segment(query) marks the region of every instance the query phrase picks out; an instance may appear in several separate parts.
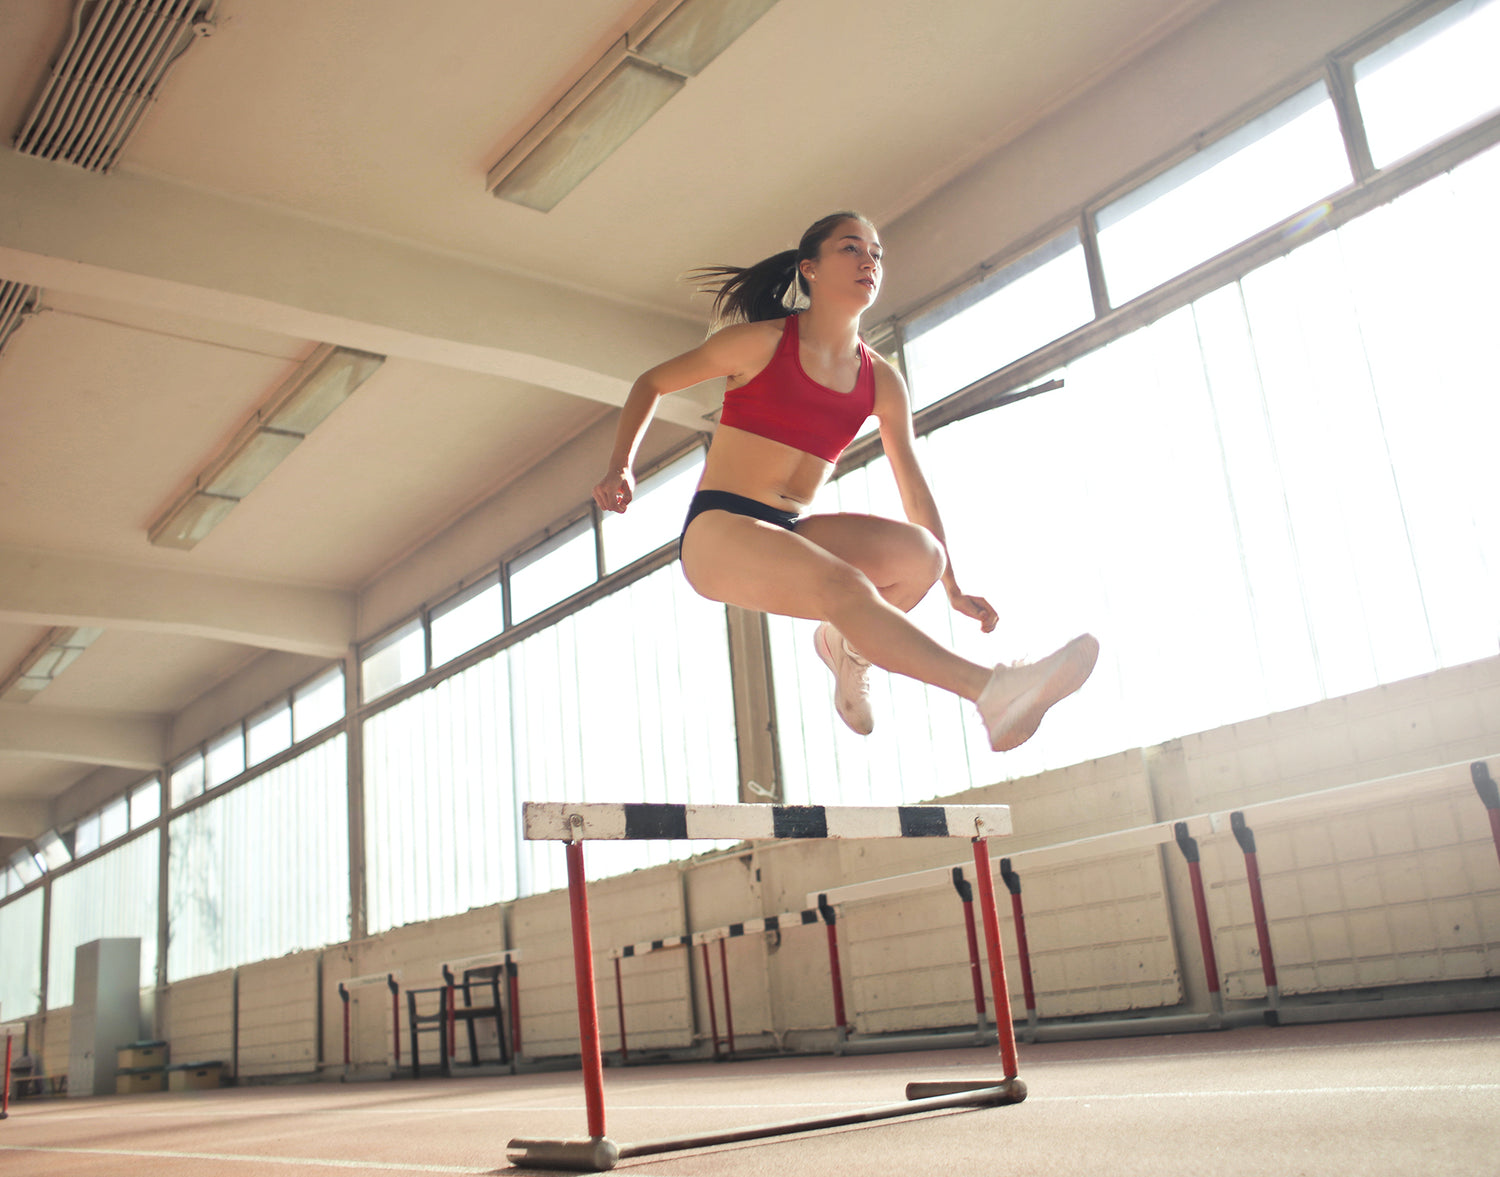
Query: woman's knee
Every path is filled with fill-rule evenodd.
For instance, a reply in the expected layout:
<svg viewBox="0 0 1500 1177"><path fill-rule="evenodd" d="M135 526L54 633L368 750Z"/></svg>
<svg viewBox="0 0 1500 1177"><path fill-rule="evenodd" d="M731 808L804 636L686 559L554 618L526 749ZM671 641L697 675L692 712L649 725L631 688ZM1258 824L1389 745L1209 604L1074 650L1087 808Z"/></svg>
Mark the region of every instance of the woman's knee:
<svg viewBox="0 0 1500 1177"><path fill-rule="evenodd" d="M815 588L820 615L826 618L834 617L851 607L856 607L880 599L882 593L869 576L853 565L840 561L833 561L822 573Z"/></svg>
<svg viewBox="0 0 1500 1177"><path fill-rule="evenodd" d="M941 577L946 568L947 560L945 549L930 530L917 524L905 524L900 547L901 580L924 593Z"/></svg>

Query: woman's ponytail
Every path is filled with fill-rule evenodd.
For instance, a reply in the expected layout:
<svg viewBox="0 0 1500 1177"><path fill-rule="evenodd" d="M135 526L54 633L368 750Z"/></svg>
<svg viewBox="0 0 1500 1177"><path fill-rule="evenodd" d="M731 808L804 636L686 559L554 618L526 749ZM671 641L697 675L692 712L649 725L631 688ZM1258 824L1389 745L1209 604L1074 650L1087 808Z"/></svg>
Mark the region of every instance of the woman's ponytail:
<svg viewBox="0 0 1500 1177"><path fill-rule="evenodd" d="M751 322L781 318L791 313L790 308L782 303L791 282L797 281L805 291L806 284L797 273L798 254L797 250L786 250L747 267L722 265L703 267L690 271L688 277L699 282L698 291L714 295L712 306L716 327L735 322Z"/></svg>
<svg viewBox="0 0 1500 1177"><path fill-rule="evenodd" d="M852 219L869 224L868 220L856 212L840 211L821 218L804 233L797 249L785 250L748 267L721 265L701 267L688 272L686 278L699 282L698 291L713 295L714 329L736 322L753 322L783 318L807 305L809 293L807 281L800 274L800 261L817 259L823 243L841 222ZM788 294L794 281L799 289L796 293Z"/></svg>

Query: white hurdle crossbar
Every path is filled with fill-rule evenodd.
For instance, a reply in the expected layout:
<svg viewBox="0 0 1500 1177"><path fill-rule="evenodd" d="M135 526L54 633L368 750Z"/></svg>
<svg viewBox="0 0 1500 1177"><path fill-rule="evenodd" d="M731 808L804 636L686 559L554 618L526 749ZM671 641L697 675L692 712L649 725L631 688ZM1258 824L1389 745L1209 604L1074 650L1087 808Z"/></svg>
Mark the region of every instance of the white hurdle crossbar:
<svg viewBox="0 0 1500 1177"><path fill-rule="evenodd" d="M600 1172L613 1168L620 1158L659 1154L886 1119L946 1108L995 1106L1020 1102L1027 1092L1018 1070L987 837L1011 832L1008 806L947 806L841 807L762 805L697 806L656 803L525 803L522 824L528 840L563 840L566 850L583 1077L589 1137L582 1140L511 1140L509 1160L517 1166ZM606 1136L601 1043L583 855L585 840L903 838L910 837L966 837L971 838L997 1015L1004 1079L964 1082L908 1083L904 1103L797 1121L622 1145Z"/></svg>

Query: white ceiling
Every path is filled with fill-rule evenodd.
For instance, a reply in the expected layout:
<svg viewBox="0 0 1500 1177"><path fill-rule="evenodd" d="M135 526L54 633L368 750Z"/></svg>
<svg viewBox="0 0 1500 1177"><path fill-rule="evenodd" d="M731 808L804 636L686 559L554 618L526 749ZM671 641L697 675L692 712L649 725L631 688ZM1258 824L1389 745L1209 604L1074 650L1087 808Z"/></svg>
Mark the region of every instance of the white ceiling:
<svg viewBox="0 0 1500 1177"><path fill-rule="evenodd" d="M544 215L494 199L484 189L485 172L587 65L650 5L642 0L221 0L213 35L193 44L108 177L0 151L0 278L41 285L45 312L27 321L0 358L0 678L50 626L91 619L107 632L30 704L0 704L0 835L32 833L47 805L109 758L99 722L115 718L165 739L168 719L269 648L330 658L353 636L354 601L392 563L610 413L636 370L700 336L704 307L678 278L693 264L752 260L793 243L802 226L832 208L855 206L885 224L1207 5L1199 0L782 0L553 211ZM388 362L191 553L150 547L144 531L214 451L322 338L389 354ZM0 129L14 133L66 36L71 0L0 0ZM900 307L900 258L893 257L884 314ZM688 402L674 419L693 426L707 405Z"/></svg>

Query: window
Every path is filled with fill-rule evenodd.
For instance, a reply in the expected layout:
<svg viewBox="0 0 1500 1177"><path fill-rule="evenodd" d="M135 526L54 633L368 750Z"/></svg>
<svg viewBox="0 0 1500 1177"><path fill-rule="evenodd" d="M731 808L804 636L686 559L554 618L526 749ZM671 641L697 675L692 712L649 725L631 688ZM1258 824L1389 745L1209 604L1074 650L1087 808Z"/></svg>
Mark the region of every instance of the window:
<svg viewBox="0 0 1500 1177"><path fill-rule="evenodd" d="M100 809L100 837L101 845L106 845L126 835L130 828L128 799L123 795L113 799Z"/></svg>
<svg viewBox="0 0 1500 1177"><path fill-rule="evenodd" d="M81 857L94 851L102 845L100 813L96 811L80 819L74 833L74 851L76 857Z"/></svg>
<svg viewBox="0 0 1500 1177"><path fill-rule="evenodd" d="M914 410L926 407L1092 320L1094 309L1081 237L1076 228L1053 239L977 283L960 296L908 324L905 354Z"/></svg>
<svg viewBox="0 0 1500 1177"><path fill-rule="evenodd" d="M172 821L168 863L170 935L167 958L169 979L175 981L346 939L349 933L349 909L346 765L345 738L340 734L205 803Z"/></svg>
<svg viewBox="0 0 1500 1177"><path fill-rule="evenodd" d="M41 868L31 853L23 849L13 854L10 860L10 866L19 879L23 887L39 880L43 873Z"/></svg>
<svg viewBox="0 0 1500 1177"><path fill-rule="evenodd" d="M47 1004L50 1009L69 1006L73 1001L75 956L77 946L102 937L140 938L140 986L151 986L156 973L159 881L159 833L151 832L127 841L104 854L59 875L52 884L48 947Z"/></svg>
<svg viewBox="0 0 1500 1177"><path fill-rule="evenodd" d="M129 794L129 811L130 825L132 829L139 829L158 818L161 813L161 787L159 779L153 778L131 790Z"/></svg>
<svg viewBox="0 0 1500 1177"><path fill-rule="evenodd" d="M175 808L203 793L205 780L205 766L202 754L194 752L177 765L171 772L169 785L171 805Z"/></svg>
<svg viewBox="0 0 1500 1177"><path fill-rule="evenodd" d="M1383 167L1492 112L1500 105L1500 70L1494 65L1500 54L1500 3L1493 0L1468 0L1454 5L1357 62L1354 67L1356 95L1375 167Z"/></svg>
<svg viewBox="0 0 1500 1177"><path fill-rule="evenodd" d="M292 715L290 705L285 701L274 704L246 720L245 737L246 762L251 766L258 764L290 747L292 743Z"/></svg>
<svg viewBox="0 0 1500 1177"><path fill-rule="evenodd" d="M705 455L703 449L696 449L638 482L633 500L626 514L603 512L601 523L605 573L615 572L678 538L693 492L700 477Z"/></svg>
<svg viewBox="0 0 1500 1177"><path fill-rule="evenodd" d="M5 948L0 953L0 1008L8 1021L28 1017L40 1009L44 897L40 889L0 907L0 944ZM14 879L13 872L6 871L7 877ZM7 889L19 890L18 884Z"/></svg>
<svg viewBox="0 0 1500 1177"><path fill-rule="evenodd" d="M438 666L446 663L500 634L504 627L504 600L498 570L447 600L432 610L430 622L433 666Z"/></svg>
<svg viewBox="0 0 1500 1177"><path fill-rule="evenodd" d="M345 713L345 684L343 667L337 666L293 691L292 698L293 739L299 742L342 719Z"/></svg>
<svg viewBox="0 0 1500 1177"><path fill-rule="evenodd" d="M511 623L518 624L594 583L599 576L594 531L590 518L584 517L510 561Z"/></svg>
<svg viewBox="0 0 1500 1177"><path fill-rule="evenodd" d="M206 752L206 788L213 788L232 779L245 771L245 745L243 732L238 727L210 743Z"/></svg>
<svg viewBox="0 0 1500 1177"><path fill-rule="evenodd" d="M1098 211L1096 218L1099 248L1111 304L1117 307L1325 198L1352 181L1342 136L1326 87L1319 82Z"/></svg>
<svg viewBox="0 0 1500 1177"><path fill-rule="evenodd" d="M67 847L55 831L47 831L36 840L37 855L46 870L55 870L68 864L72 859Z"/></svg>
<svg viewBox="0 0 1500 1177"><path fill-rule="evenodd" d="M365 701L374 700L419 677L426 672L426 638L421 618L415 618L372 643L363 654L360 665L362 695Z"/></svg>

